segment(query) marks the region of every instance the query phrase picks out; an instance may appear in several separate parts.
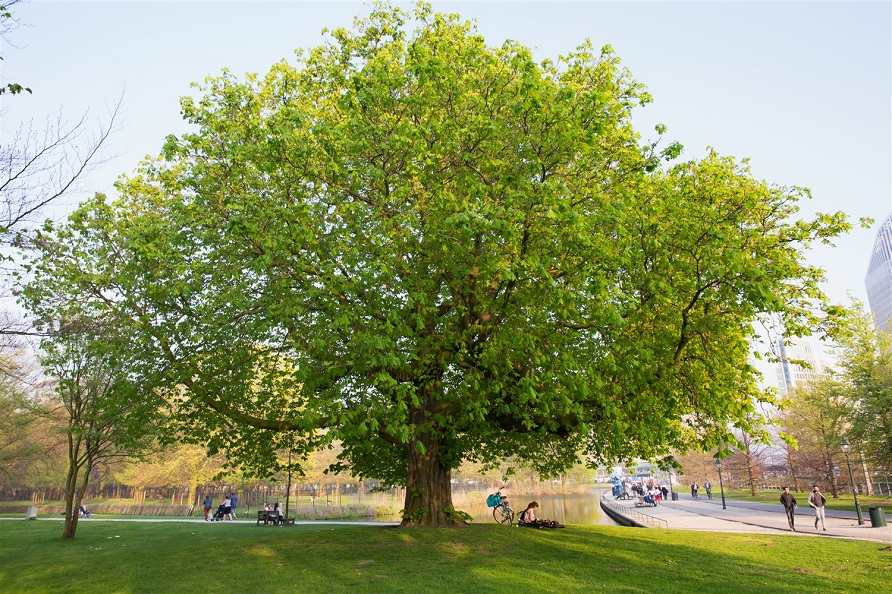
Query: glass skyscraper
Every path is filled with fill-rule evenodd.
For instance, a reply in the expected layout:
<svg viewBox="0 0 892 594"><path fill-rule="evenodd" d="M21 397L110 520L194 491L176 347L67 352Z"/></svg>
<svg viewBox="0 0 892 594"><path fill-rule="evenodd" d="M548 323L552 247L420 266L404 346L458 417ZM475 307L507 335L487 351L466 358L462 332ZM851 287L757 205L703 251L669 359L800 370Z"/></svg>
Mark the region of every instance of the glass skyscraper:
<svg viewBox="0 0 892 594"><path fill-rule="evenodd" d="M888 332L892 326L892 215L888 215L879 228L865 281L869 304L874 316L877 327Z"/></svg>

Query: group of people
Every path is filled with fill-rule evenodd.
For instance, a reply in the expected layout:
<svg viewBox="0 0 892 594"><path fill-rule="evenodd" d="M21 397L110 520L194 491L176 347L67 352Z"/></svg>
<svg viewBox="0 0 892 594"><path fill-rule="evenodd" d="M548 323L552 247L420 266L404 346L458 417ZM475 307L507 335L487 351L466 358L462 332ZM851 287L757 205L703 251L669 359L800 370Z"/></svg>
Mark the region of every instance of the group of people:
<svg viewBox="0 0 892 594"><path fill-rule="evenodd" d="M700 499L699 490L700 490L700 486L697 481L693 481L690 486L691 491L691 495L693 499ZM712 499L712 485L708 480L704 482L703 487L706 493L708 499Z"/></svg>
<svg viewBox="0 0 892 594"><path fill-rule="evenodd" d="M275 525L284 526L284 516L281 510L280 505L277 501L271 509L269 503L265 503L264 510L266 513L266 525Z"/></svg>
<svg viewBox="0 0 892 594"><path fill-rule="evenodd" d="M212 497L208 493L203 502L203 506L205 521L211 521L215 519L222 520L236 520L236 510L239 497L235 494L226 495L223 502L218 507L216 512L212 517L210 513L213 505Z"/></svg>
<svg viewBox="0 0 892 594"><path fill-rule="evenodd" d="M655 484L652 480L646 484L629 482L616 484L613 490L614 496L618 499L637 499L636 506L646 505L657 506L664 500L669 498L670 492L667 486Z"/></svg>
<svg viewBox="0 0 892 594"><path fill-rule="evenodd" d="M825 511L826 499L820 491L818 485L813 485L812 492L809 494L808 501L809 506L815 510L815 517L814 524L816 530L820 522L822 530L826 531L826 524ZM790 530L795 532L795 510L798 506L796 499L790 492L789 487L784 486L780 500L786 513Z"/></svg>

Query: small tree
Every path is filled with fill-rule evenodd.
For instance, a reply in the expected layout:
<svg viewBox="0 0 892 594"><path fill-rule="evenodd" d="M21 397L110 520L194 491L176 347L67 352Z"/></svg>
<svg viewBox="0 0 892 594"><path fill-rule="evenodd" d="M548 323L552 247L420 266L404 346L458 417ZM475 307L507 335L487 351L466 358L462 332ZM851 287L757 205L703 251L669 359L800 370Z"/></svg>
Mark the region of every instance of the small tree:
<svg viewBox="0 0 892 594"><path fill-rule="evenodd" d="M56 330L41 342L40 361L46 373L55 380L55 394L66 423L64 429L67 440L68 469L65 481L65 522L62 538L73 538L76 534L79 510L94 467L100 462L137 454L146 446L153 427L151 405L145 406L146 401L133 384L128 381L127 373L103 347L111 337L96 325L63 323L56 326Z"/></svg>
<svg viewBox="0 0 892 594"><path fill-rule="evenodd" d="M799 461L800 468L808 469L815 480L823 478L829 482L832 496L839 497L838 479L836 475L840 438L846 431L851 414L851 404L847 396L847 387L839 378L828 372L816 381L798 386L793 389L783 403L783 409L779 417L779 423L785 434L793 438L797 451L795 458Z"/></svg>
<svg viewBox="0 0 892 594"><path fill-rule="evenodd" d="M39 421L39 406L25 391L27 384L22 376L26 373L17 354L0 350L0 488L21 483L30 468L41 458L44 447L35 437L34 427Z"/></svg>
<svg viewBox="0 0 892 594"><path fill-rule="evenodd" d="M726 459L729 471L742 478L753 496L757 495L759 482L763 475L762 471L767 449L767 445L749 432L741 431L738 435L738 443L733 454Z"/></svg>

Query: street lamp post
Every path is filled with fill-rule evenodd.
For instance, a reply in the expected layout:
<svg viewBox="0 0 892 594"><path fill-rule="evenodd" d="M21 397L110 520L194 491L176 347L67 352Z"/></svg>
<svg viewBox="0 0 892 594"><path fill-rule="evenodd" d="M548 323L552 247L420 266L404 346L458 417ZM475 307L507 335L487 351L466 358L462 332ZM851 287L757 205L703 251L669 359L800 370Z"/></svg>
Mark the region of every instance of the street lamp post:
<svg viewBox="0 0 892 594"><path fill-rule="evenodd" d="M722 503L723 510L727 509L726 508L725 493L724 495L722 472L722 460L716 457L715 464L718 470L720 480L720 484Z"/></svg>
<svg viewBox="0 0 892 594"><path fill-rule="evenodd" d="M850 476L856 511L859 525L863 525L864 521L858 497L857 491L851 466L849 459L850 444L845 437L842 437L840 441L840 446L845 456Z"/></svg>

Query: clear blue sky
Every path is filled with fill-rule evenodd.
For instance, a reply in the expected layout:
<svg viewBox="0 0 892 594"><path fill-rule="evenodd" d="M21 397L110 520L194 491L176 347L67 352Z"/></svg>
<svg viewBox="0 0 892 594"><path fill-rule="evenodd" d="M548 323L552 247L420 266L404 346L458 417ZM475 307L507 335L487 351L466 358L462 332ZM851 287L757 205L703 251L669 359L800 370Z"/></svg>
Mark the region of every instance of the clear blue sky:
<svg viewBox="0 0 892 594"><path fill-rule="evenodd" d="M814 200L802 205L804 215L842 209L856 219L867 216L881 221L892 209L892 14L891 2L705 2L496 2L433 2L434 8L477 20L479 30L493 46L511 38L533 48L541 59L568 52L588 37L598 46L610 43L636 78L647 85L656 100L635 117L645 138L659 121L669 127L667 138L683 142L687 157L701 156L709 145L721 153L750 158L754 174L769 181L812 188ZM105 2L33 0L14 9L23 24L2 47L4 79L32 87L34 94L3 98L2 140L24 121L56 116L61 108L70 120L85 112L102 119L117 96L124 92L124 127L112 137L108 149L117 157L90 177L87 189L111 192L115 177L132 171L144 155L157 153L166 134L183 132L177 99L192 92L189 84L227 68L236 73L265 72L274 61L292 57L294 48L319 45L322 27L349 26L353 16L369 11L358 2L220 2ZM828 271L827 292L838 302L849 292L865 301L864 277L876 231L857 229L831 249L820 249L809 256Z"/></svg>

